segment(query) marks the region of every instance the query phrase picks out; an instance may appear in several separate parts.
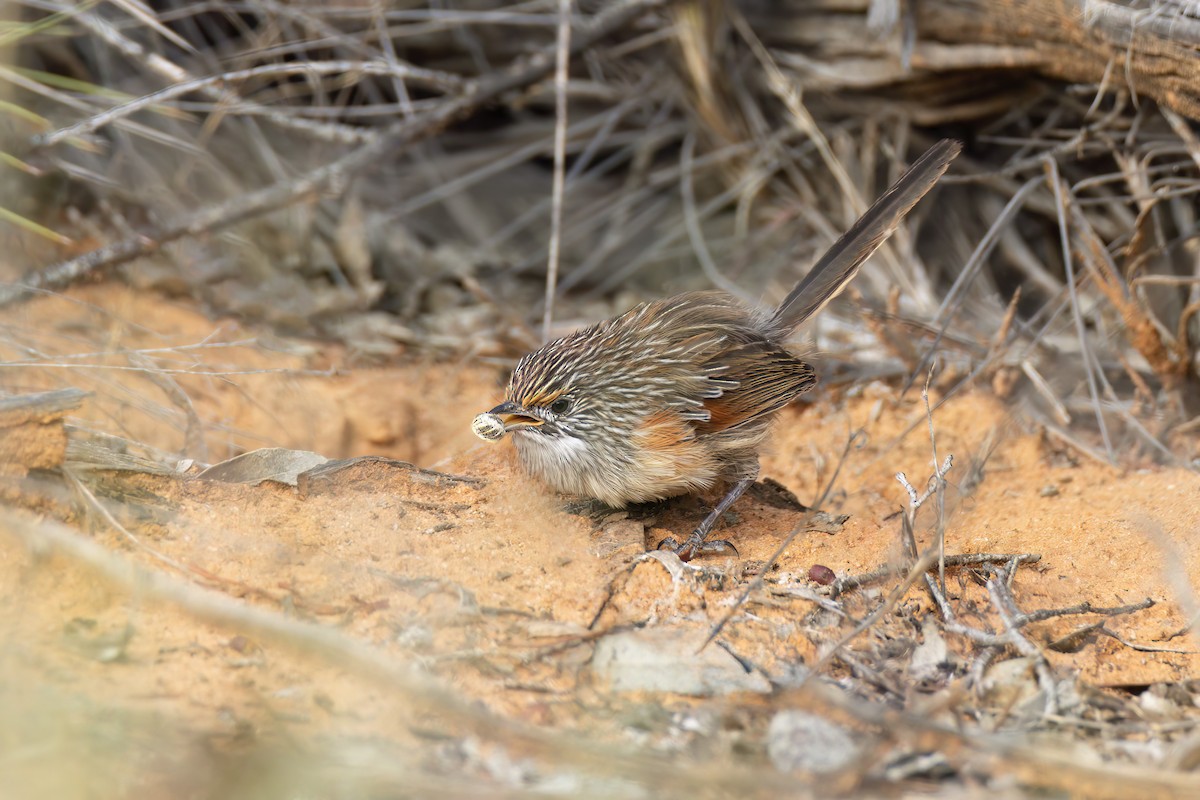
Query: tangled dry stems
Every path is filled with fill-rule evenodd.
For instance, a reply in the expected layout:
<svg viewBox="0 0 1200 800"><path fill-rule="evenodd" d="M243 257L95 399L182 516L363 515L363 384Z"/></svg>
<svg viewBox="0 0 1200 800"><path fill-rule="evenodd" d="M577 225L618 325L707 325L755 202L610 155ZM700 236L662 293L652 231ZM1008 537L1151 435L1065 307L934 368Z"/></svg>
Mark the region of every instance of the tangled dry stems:
<svg viewBox="0 0 1200 800"><path fill-rule="evenodd" d="M1082 74L1065 59L993 42L953 42L952 19L991 19L977 2L923 3L921 20L810 15L808 31L840 32L864 51L834 53L760 4L735 4L727 19L717 3L626 2L594 16L576 9L566 29L548 4L530 11L321 8L249 0L232 13L217 3L178 4L148 15L122 4L72 6L26 1L16 63L0 75L35 122L10 148L34 179L55 176L101 210L94 219L70 226L40 207L26 213L75 238L94 233L106 244L34 271L7 288L4 303L136 261L128 275L147 284L181 284L216 307L277 322L274 299L311 332L332 333L370 350L396 345L508 357L534 340L531 320L594 313L574 303L657 293L682 258L703 268L683 281L724 286L750 299L779 291L922 144L947 131L968 139L972 152L940 196L864 282L860 307L876 337L820 341L826 352L854 351L858 368L919 382L936 359L946 401L961 389L983 386L1013 401L1018 416L1105 462L1196 461L1200 287L1195 235L1200 146L1195 130L1197 86L1150 78L1149 62L1195 43L1195 21L1183 4L1091 3L1101 29L1130 33L1129 62ZM1090 708L1064 709L1064 683L1021 629L1050 615L1134 613L1141 605L1021 611L1011 578L1037 554L945 555L942 513L933 550L919 551L912 533L921 493L907 484L913 500L900 525L908 563L841 580L826 602L854 623L821 662L845 666L853 691L841 695L817 681L806 689L895 739L914 729L1020 769L1029 786L1068 787L1081 769L1061 755L862 702L866 684L897 701L905 685L883 645L850 654L843 645L871 634L908 588L922 583L939 612L942 631L973 643L967 686L978 691L997 655L1016 653L1033 663L1044 706L1036 725L1083 725ZM138 370L173 399L194 444L203 427L167 360L186 348L129 352L124 364L100 364L81 355L31 353L22 368ZM996 627L964 623L945 593L947 569L972 569L985 586ZM8 527L129 582L126 567L46 526L8 519ZM1110 796L1151 787L1182 794L1187 775L1098 766ZM400 682L390 666L382 674L400 690L461 712L476 734L513 730L433 688ZM835 605L840 596L900 574L904 580L862 614ZM762 775L711 775L668 770L672 786L757 785ZM548 759L592 764L599 751L531 737ZM209 599L153 580L151 591L212 617ZM266 612L250 621L300 644L321 633L289 628ZM940 502L949 464L936 456L927 497ZM379 666L357 643L337 640L328 652ZM574 69L546 88L569 32ZM609 752L653 786L658 767ZM109 525L121 524L78 482L88 505ZM375 321L383 310L404 324L345 323L347 313ZM34 70L48 67L84 83L68 84ZM254 609L222 609L244 626ZM869 23L901 39L860 35Z"/></svg>

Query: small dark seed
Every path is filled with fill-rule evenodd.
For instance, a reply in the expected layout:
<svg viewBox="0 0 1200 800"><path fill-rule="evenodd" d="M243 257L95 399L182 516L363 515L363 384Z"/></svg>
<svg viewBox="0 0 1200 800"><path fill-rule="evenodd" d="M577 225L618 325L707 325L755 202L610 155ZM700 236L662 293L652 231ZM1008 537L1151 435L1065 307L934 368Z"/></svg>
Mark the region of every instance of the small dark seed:
<svg viewBox="0 0 1200 800"><path fill-rule="evenodd" d="M833 570L823 565L817 564L810 567L808 574L808 578L812 581L820 585L831 585L836 580L836 576Z"/></svg>

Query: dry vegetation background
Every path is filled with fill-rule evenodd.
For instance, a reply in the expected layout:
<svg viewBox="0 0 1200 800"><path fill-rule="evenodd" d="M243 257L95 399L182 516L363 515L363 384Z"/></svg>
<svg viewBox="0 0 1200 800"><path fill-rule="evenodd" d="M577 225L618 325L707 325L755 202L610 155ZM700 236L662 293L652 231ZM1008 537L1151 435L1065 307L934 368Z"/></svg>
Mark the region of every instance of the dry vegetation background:
<svg viewBox="0 0 1200 800"><path fill-rule="evenodd" d="M246 797L1200 796L1200 475L1200 13L1173 0L791 0L411 3L400 0L181 2L17 0L0 6L0 444L0 760L6 797ZM703 498L610 512L554 497L522 477L508 447L484 448L469 435L470 418L494 403L513 360L543 339L653 296L716 285L754 303L777 300L832 239L926 146L947 135L966 143L949 175L808 336L824 387L782 415L764 476L723 529L742 554L687 565L646 548L700 519Z"/></svg>

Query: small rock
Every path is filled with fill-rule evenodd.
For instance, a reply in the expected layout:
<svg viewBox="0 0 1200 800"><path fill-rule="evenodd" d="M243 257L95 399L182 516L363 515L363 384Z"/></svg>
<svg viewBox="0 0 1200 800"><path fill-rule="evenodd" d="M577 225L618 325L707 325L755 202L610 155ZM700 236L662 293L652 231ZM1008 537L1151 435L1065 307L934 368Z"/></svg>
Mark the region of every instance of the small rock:
<svg viewBox="0 0 1200 800"><path fill-rule="evenodd" d="M615 556L635 557L645 551L645 526L637 520L619 519L604 523L593 540L591 550L594 555L601 558L607 558Z"/></svg>
<svg viewBox="0 0 1200 800"><path fill-rule="evenodd" d="M1032 702L1040 694L1034 673L1034 665L1031 659L1024 657L1017 657L993 664L986 671L983 683L985 695L991 702L1000 705L1015 707L1020 704Z"/></svg>
<svg viewBox="0 0 1200 800"><path fill-rule="evenodd" d="M909 666L910 675L917 681L924 681L936 679L951 671L953 667L949 660L949 649L933 618L928 616L922 625L923 642L914 649Z"/></svg>
<svg viewBox="0 0 1200 800"><path fill-rule="evenodd" d="M844 769L860 757L861 750L846 729L814 714L800 711L789 710L777 713L769 725L767 736L767 751L773 765L781 772L803 771L817 773L832 773Z"/></svg>
<svg viewBox="0 0 1200 800"><path fill-rule="evenodd" d="M597 642L591 668L597 678L616 692L668 692L696 696L719 695L742 691L766 693L770 691L770 684L760 673L747 671L739 661L717 644L711 643L700 649L707 636L707 628L694 628L650 627L608 635Z"/></svg>

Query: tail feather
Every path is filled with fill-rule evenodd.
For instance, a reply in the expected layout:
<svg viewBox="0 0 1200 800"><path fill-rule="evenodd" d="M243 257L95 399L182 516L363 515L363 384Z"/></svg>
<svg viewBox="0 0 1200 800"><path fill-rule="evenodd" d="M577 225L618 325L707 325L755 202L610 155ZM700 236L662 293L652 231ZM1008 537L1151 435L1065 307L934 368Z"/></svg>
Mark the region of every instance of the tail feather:
<svg viewBox="0 0 1200 800"><path fill-rule="evenodd" d="M820 310L843 290L856 275L860 267L895 230L904 217L937 182L961 150L961 143L945 138L929 149L838 239L782 302L772 319L772 325L783 334L789 333Z"/></svg>

